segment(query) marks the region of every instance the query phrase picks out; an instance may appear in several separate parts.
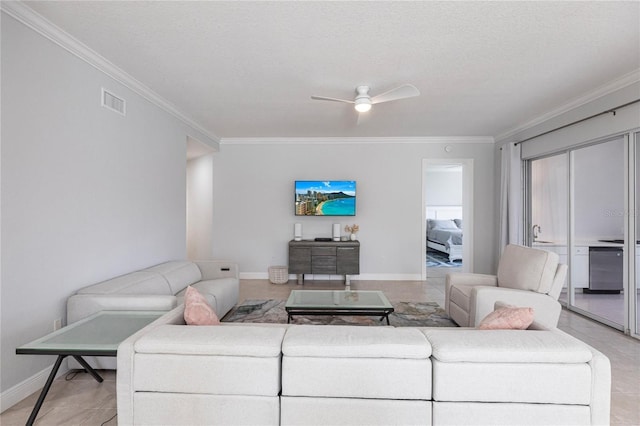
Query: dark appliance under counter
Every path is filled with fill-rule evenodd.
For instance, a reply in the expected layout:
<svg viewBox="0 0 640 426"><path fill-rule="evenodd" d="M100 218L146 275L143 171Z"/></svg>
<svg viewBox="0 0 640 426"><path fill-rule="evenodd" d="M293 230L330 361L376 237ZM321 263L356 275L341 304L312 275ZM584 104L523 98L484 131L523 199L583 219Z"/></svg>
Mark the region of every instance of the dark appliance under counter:
<svg viewBox="0 0 640 426"><path fill-rule="evenodd" d="M582 289L584 293L594 293L619 294L623 289L623 248L606 246L601 247L592 245L589 249L589 288ZM600 240L604 242L616 242L619 240L613 241L608 241Z"/></svg>

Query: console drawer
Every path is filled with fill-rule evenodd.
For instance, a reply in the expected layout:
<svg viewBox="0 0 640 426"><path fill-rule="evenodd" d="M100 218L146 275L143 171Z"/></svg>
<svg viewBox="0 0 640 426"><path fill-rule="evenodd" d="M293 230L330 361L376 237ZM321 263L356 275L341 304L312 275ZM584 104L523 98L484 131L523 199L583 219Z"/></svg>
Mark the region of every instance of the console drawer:
<svg viewBox="0 0 640 426"><path fill-rule="evenodd" d="M312 274L336 274L336 256L312 256Z"/></svg>
<svg viewBox="0 0 640 426"><path fill-rule="evenodd" d="M312 247L311 254L313 256L336 256L336 247Z"/></svg>

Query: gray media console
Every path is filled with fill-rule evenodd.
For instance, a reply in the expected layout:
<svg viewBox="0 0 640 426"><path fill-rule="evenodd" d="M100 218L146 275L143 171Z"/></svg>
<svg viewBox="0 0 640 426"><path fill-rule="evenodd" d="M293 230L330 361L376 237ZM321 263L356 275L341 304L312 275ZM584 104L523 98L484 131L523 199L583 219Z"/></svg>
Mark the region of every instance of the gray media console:
<svg viewBox="0 0 640 426"><path fill-rule="evenodd" d="M350 282L349 275L359 274L359 259L360 243L357 241L331 241L327 242L323 241L292 241L289 242L289 273L298 274L298 284L302 284L304 280L304 274L335 275L345 275L345 283L347 286Z"/></svg>

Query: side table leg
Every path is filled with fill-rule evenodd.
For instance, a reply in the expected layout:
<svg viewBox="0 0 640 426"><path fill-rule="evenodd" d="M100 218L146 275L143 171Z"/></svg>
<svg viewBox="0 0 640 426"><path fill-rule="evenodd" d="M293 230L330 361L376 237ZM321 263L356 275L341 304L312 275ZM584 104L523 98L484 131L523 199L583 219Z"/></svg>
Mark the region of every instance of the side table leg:
<svg viewBox="0 0 640 426"><path fill-rule="evenodd" d="M92 368L82 357L77 355L73 355L73 358L82 365L82 366L87 372L87 373L91 374L94 379L100 383L103 382L103 378L97 373L95 369Z"/></svg>
<svg viewBox="0 0 640 426"><path fill-rule="evenodd" d="M40 395L36 403L26 424L28 426L32 426L35 420L47 394L53 382L62 362L66 355L58 355L57 359L52 370Z"/></svg>

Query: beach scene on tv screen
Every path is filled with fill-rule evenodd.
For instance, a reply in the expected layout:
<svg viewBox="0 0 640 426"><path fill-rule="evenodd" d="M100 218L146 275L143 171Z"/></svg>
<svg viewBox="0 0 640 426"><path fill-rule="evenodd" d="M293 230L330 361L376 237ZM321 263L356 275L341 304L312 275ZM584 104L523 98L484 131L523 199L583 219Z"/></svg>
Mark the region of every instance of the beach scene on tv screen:
<svg viewBox="0 0 640 426"><path fill-rule="evenodd" d="M351 216L355 215L356 192L356 181L295 181L295 201L296 215L323 216Z"/></svg>

